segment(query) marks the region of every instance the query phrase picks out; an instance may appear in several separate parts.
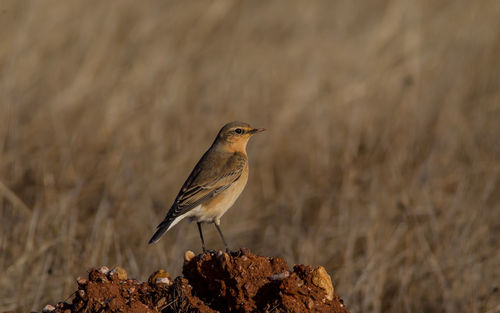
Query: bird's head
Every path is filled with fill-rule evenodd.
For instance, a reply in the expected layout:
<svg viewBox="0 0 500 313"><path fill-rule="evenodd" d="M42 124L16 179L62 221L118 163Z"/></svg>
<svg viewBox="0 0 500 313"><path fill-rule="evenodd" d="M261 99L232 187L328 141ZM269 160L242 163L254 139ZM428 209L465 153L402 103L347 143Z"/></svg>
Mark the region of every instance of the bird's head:
<svg viewBox="0 0 500 313"><path fill-rule="evenodd" d="M255 134L261 132L265 130L264 128L253 128L248 124L243 122L239 122L231 122L223 126L217 135L216 142L223 145L226 148L233 151L238 151L245 152L247 141Z"/></svg>

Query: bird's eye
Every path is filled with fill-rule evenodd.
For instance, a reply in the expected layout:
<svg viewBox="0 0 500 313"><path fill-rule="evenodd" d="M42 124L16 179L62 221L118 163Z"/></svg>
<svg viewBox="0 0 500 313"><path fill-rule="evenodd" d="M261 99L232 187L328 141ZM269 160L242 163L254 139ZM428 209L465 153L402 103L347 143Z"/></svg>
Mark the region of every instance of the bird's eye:
<svg viewBox="0 0 500 313"><path fill-rule="evenodd" d="M242 134L243 132L243 130L239 128L236 128L235 131L237 134Z"/></svg>

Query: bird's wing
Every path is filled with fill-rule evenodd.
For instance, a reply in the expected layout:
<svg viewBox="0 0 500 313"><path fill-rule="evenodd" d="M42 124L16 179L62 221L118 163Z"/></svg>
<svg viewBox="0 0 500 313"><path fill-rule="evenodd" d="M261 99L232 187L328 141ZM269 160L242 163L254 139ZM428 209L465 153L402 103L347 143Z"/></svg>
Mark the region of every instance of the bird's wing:
<svg viewBox="0 0 500 313"><path fill-rule="evenodd" d="M219 154L219 159L214 159L213 155L205 154L195 167L181 189L168 213L163 221L159 224L155 233L149 241L150 244L155 242L169 229L171 224L179 217L194 208L212 198L229 187L239 179L245 168L247 160L245 155L238 153L229 154L223 158L222 163Z"/></svg>
<svg viewBox="0 0 500 313"><path fill-rule="evenodd" d="M239 179L246 165L246 158L243 154L235 153L228 156L222 166L215 164L215 160L205 157L199 162L181 189L175 200L174 204L169 212L170 217L174 218L185 213L215 196L230 187L233 183Z"/></svg>

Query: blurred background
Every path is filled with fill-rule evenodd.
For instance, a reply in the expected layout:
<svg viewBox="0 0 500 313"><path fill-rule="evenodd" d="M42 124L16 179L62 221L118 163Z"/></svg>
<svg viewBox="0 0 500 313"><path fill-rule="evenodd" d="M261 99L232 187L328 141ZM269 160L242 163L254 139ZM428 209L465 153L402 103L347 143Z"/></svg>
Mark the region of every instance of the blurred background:
<svg viewBox="0 0 500 313"><path fill-rule="evenodd" d="M85 276L89 268L102 265L124 267L131 276L143 280L155 269L163 268L174 275L180 274L184 250L201 251L196 225L183 220L156 245L146 245L156 226L160 222L190 171L225 122L240 120L269 130L252 139L248 147L251 170L246 190L222 220L222 228L232 248L249 247L256 254L285 257L290 262L325 266L335 281L335 288L352 312L500 312L500 129L500 4L499 0L465 1L330 0L320 1L97 1L37 1L1 0L0 13L0 310L30 311L69 297L76 288L75 277ZM223 248L214 226L204 226L208 247Z"/></svg>

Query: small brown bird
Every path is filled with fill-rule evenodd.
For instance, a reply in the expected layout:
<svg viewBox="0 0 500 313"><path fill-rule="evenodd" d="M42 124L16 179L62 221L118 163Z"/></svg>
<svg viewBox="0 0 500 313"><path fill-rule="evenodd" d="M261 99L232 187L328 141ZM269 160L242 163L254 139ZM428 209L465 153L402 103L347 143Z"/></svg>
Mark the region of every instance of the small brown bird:
<svg viewBox="0 0 500 313"><path fill-rule="evenodd" d="M248 180L248 160L246 150L246 146L250 137L255 134L266 130L262 128L252 128L249 124L242 122L231 122L222 127L210 148L205 153L196 165L182 187L175 200L163 221L157 226L157 230L150 240L149 244L156 242L166 232L184 218L188 218L197 222L201 240L203 252L207 251L205 246L201 223L214 223L228 252L229 248L220 228L220 218L234 203L243 190Z"/></svg>

